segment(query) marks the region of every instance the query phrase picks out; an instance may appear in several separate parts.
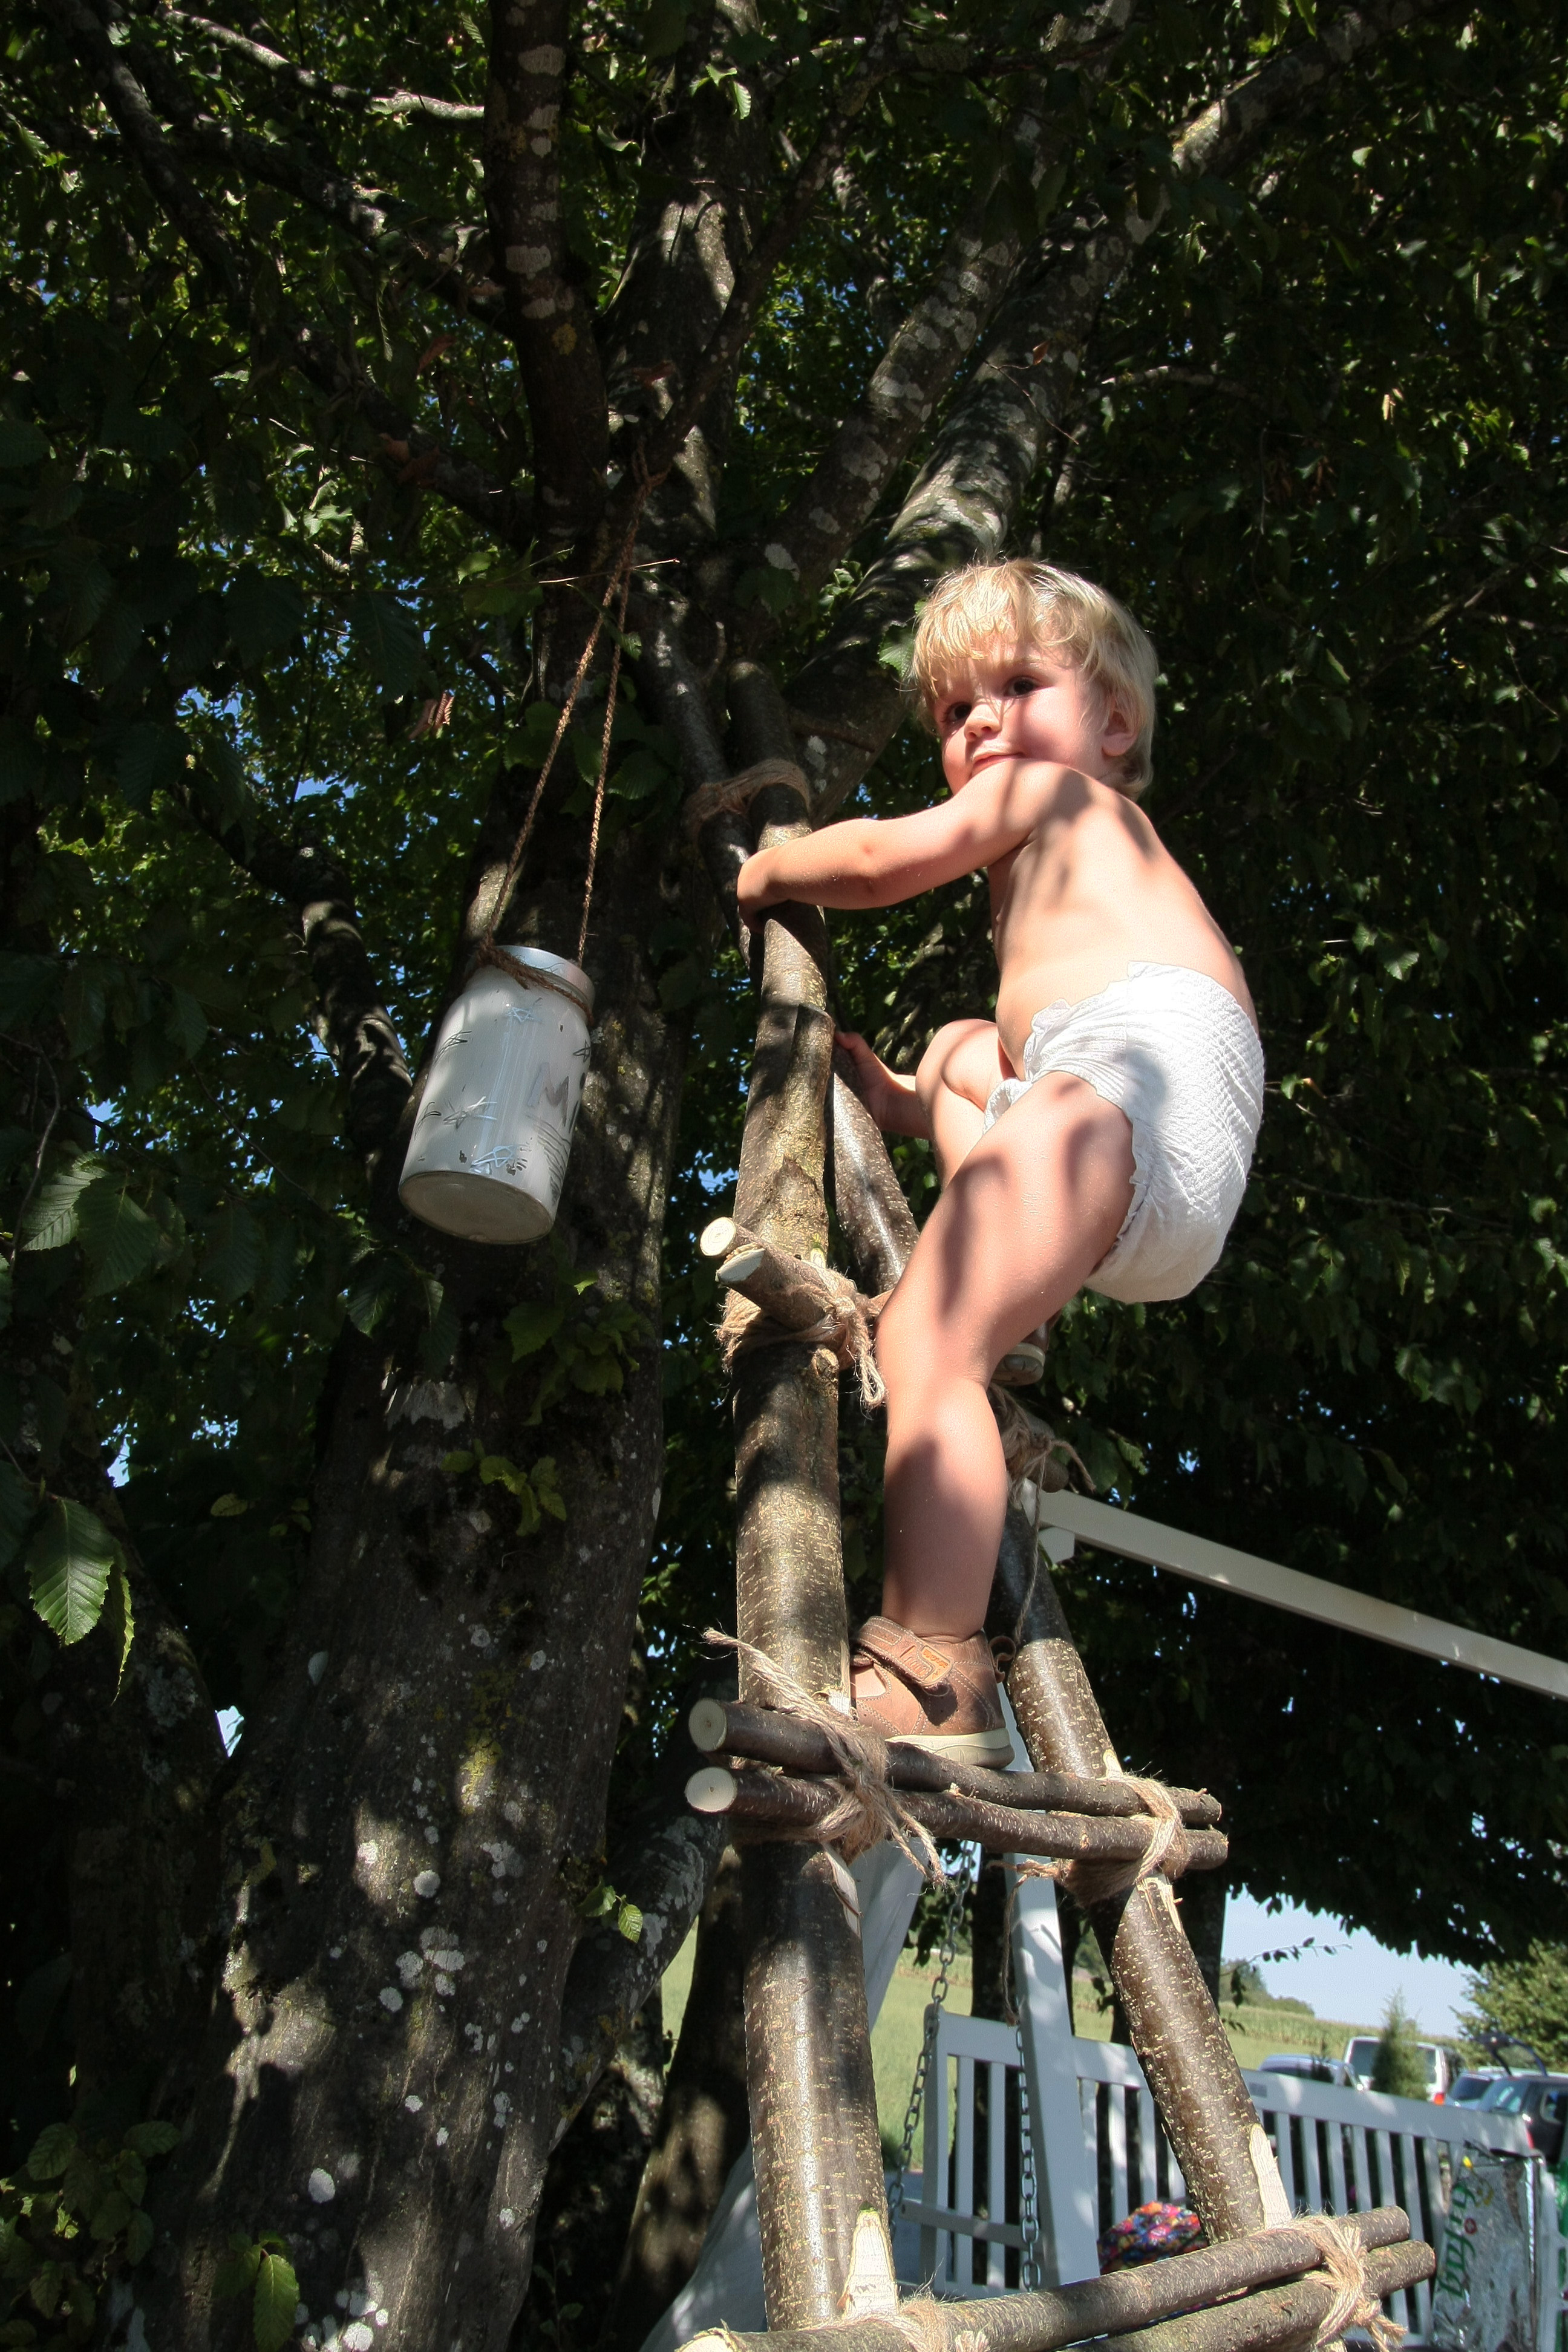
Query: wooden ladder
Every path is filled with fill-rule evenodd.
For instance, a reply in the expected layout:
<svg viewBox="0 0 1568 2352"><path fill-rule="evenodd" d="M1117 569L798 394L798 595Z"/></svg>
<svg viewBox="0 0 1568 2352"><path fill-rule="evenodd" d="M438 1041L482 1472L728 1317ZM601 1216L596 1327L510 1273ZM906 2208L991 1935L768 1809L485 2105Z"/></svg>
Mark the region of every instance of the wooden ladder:
<svg viewBox="0 0 1568 2352"><path fill-rule="evenodd" d="M1044 2351L1100 2333L1131 2335L1152 2352L1237 2352L1251 2345L1310 2343L1336 2304L1321 2242L1290 2215L1277 2164L1188 1942L1168 1878L1157 1873L1089 1911L1145 2074L1207 2240L1200 2250L1101 2279L966 2303L925 2303L897 2312L858 1925L837 1854L800 1839L827 1761L820 1734L762 1704L765 1695L742 1656L740 1702L701 1742L735 1759L742 1800L748 2084L769 2336L833 2327L846 2352ZM768 1245L775 1307L792 1267L805 1297L827 1260L829 1193L862 1292L889 1289L912 1249L916 1232L879 1132L834 1066L828 944L820 911L794 906L770 911L759 950L761 1003L733 1213L734 1225ZM816 1694L848 1701L848 1650L838 1486L838 1362L823 1346L786 1341L742 1351L734 1361L738 1634ZM908 1801L943 1834L974 1837L997 1851L1137 1855L1145 1835L1049 1575L1027 1523L1012 1512L1002 1548L988 1631L1017 1638L1005 1685L1035 1774L1025 1808L991 1803L997 1775L942 1770ZM1340 2219L1362 2242L1369 2292L1381 2298L1431 2273L1433 2258L1396 2208ZM772 789L753 807L760 847L807 832L795 794ZM1200 1839L1219 1809L1189 1792L1175 1792ZM795 1838L768 1837L770 1810L795 1825ZM776 1769L762 1775L739 1761L747 1756Z"/></svg>

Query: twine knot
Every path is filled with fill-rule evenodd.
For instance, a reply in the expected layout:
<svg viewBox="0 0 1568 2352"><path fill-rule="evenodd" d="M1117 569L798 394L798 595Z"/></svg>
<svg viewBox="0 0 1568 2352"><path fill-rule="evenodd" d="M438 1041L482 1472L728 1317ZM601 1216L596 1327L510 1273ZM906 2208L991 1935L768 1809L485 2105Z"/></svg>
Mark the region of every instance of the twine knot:
<svg viewBox="0 0 1568 2352"><path fill-rule="evenodd" d="M812 1725L826 1738L837 1768L828 1781L839 1790L839 1799L831 1812L806 1831L793 1832L818 1843L837 1844L849 1863L889 1837L932 1885L945 1885L946 1874L939 1851L926 1829L910 1815L889 1780L887 1742L870 1727L813 1694L787 1668L751 1643L710 1628L703 1637L708 1645L731 1649L745 1663L776 1710Z"/></svg>
<svg viewBox="0 0 1568 2352"><path fill-rule="evenodd" d="M757 1348L791 1342L829 1349L841 1370L853 1370L857 1375L862 1404L868 1412L885 1403L886 1389L875 1359L872 1328L886 1295L867 1300L847 1277L831 1269L815 1269L830 1297L820 1318L803 1328L791 1328L772 1319L739 1290L729 1290L717 1334L725 1371L731 1371L738 1357Z"/></svg>
<svg viewBox="0 0 1568 2352"><path fill-rule="evenodd" d="M1079 1470L1089 1493L1096 1491L1092 1477L1071 1443L1055 1433L1048 1424L1019 1402L1013 1391L994 1385L987 1391L997 1423L1011 1487L1011 1497L1016 1507L1024 1508L1022 1489L1026 1483L1035 1488L1037 1533L1039 1497L1066 1489L1069 1484L1069 1463Z"/></svg>
<svg viewBox="0 0 1568 2352"><path fill-rule="evenodd" d="M1293 2225L1304 2231L1319 2245L1323 2256L1322 2269L1335 2290L1334 2299L1313 2337L1314 2350L1335 2343L1350 2326L1364 2328L1377 2352L1394 2352L1404 2337L1405 2328L1384 2314L1368 2284L1364 2250L1354 2231L1334 2217L1320 2214L1300 2216Z"/></svg>
<svg viewBox="0 0 1568 2352"><path fill-rule="evenodd" d="M803 771L796 763L782 758L766 758L727 778L699 786L686 800L682 814L688 838L694 841L702 829L716 814L743 812L758 793L769 788L781 786L795 793L803 803L805 814L809 819L812 804L811 789Z"/></svg>

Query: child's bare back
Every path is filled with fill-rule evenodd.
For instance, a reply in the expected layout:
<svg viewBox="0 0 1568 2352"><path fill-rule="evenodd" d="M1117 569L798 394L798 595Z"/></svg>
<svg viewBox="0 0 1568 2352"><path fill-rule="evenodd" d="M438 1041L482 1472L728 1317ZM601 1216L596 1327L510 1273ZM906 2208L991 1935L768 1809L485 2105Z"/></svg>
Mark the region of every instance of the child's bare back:
<svg viewBox="0 0 1568 2352"><path fill-rule="evenodd" d="M940 744L950 799L906 818L842 823L747 862L738 892L748 922L783 898L847 908L894 904L985 866L1000 979L994 1024L972 1015L940 1029L912 1076L889 1071L860 1037L845 1036L866 1102L885 1129L931 1139L944 1189L879 1325L878 1358L888 1390L884 1613L859 1629L855 1661L856 1708L885 1732L972 1759L998 1759L1008 1744L981 1632L1006 1499L1006 1471L985 1389L1002 1356L1085 1286L1115 1298L1151 1300L1184 1297L1215 1262L1244 1189L1262 1103L1262 1061L1250 997L1237 958L1194 888L1133 802L1147 776L1155 663L1148 639L1102 590L1037 564L978 566L941 584L916 635L916 672Z"/></svg>

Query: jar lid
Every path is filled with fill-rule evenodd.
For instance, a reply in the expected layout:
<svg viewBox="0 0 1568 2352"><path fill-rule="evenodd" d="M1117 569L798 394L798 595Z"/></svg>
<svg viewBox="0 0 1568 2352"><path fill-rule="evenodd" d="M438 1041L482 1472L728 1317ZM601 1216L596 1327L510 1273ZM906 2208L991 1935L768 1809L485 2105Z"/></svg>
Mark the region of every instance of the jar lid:
<svg viewBox="0 0 1568 2352"><path fill-rule="evenodd" d="M594 1009L594 986L587 974L574 962L532 945L504 945L504 952L522 965L535 970L578 1003L586 1018L592 1023Z"/></svg>

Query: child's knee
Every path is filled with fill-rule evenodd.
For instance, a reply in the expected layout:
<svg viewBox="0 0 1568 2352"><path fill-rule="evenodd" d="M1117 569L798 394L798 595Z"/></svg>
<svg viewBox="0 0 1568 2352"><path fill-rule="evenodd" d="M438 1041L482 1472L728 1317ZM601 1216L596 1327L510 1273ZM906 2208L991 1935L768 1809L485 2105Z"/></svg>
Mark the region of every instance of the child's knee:
<svg viewBox="0 0 1568 2352"><path fill-rule="evenodd" d="M984 1105L999 1074L994 1024L973 1018L947 1024L935 1034L921 1058L915 1076L918 1096L928 1110L938 1090L943 1087L966 1099Z"/></svg>

